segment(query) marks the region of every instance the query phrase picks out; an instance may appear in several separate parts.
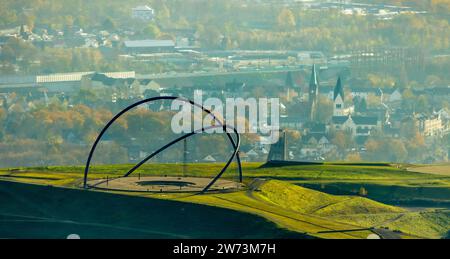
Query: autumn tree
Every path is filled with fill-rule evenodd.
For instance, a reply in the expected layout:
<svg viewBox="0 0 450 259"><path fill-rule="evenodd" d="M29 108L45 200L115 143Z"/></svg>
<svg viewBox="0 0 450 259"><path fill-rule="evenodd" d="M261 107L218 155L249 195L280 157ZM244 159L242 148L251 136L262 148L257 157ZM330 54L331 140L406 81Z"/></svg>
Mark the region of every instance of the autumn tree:
<svg viewBox="0 0 450 259"><path fill-rule="evenodd" d="M277 19L277 23L278 27L279 28L286 31L294 30L296 26L296 20L295 16L291 10L287 8L283 8L278 15Z"/></svg>
<svg viewBox="0 0 450 259"><path fill-rule="evenodd" d="M333 115L333 103L329 98L322 96L321 96L319 100L319 105L318 103L315 117L317 120L317 121L322 123L326 123L330 121Z"/></svg>
<svg viewBox="0 0 450 259"><path fill-rule="evenodd" d="M353 137L351 133L346 131L336 131L333 136L331 142L335 145L342 151L344 151L353 146L354 146L354 142Z"/></svg>
<svg viewBox="0 0 450 259"><path fill-rule="evenodd" d="M345 160L349 162L358 162L362 161L361 157L359 153L350 153L352 154L348 154Z"/></svg>
<svg viewBox="0 0 450 259"><path fill-rule="evenodd" d="M396 139L391 139L386 145L388 150L386 150L389 155L389 162L405 162L408 157L408 152L403 141Z"/></svg>
<svg viewBox="0 0 450 259"><path fill-rule="evenodd" d="M109 18L106 18L102 24L102 27L105 29L109 31L113 31L117 29L117 27L116 23L112 18L108 17Z"/></svg>
<svg viewBox="0 0 450 259"><path fill-rule="evenodd" d="M142 33L143 37L149 39L147 38L156 39L161 35L161 32L159 28L154 22L150 23L143 29Z"/></svg>

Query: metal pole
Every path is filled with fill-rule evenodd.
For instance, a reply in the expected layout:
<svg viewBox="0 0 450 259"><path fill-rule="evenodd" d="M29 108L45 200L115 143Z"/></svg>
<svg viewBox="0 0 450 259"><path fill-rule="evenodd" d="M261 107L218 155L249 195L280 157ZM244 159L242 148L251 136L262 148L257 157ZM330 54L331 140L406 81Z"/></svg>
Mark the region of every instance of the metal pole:
<svg viewBox="0 0 450 259"><path fill-rule="evenodd" d="M188 153L187 148L187 139L184 139L183 142L183 177L186 177L187 171L187 151Z"/></svg>

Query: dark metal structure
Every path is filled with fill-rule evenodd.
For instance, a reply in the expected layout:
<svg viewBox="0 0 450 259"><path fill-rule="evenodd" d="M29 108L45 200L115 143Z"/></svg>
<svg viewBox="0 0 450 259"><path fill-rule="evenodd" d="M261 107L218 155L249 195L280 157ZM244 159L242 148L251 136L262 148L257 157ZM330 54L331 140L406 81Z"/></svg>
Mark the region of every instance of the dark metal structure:
<svg viewBox="0 0 450 259"><path fill-rule="evenodd" d="M206 192L224 173L236 157L239 173L239 181L242 182L242 168L239 154L240 142L240 136L236 129L230 126L227 126L224 122L219 119L210 111L201 105L187 99L173 96L161 96L145 99L137 102L125 108L111 119L102 130L96 139L89 153L85 168L83 186L86 190L89 187L87 183L90 166L91 161L96 148L102 137L113 123L124 114L136 107L145 103L147 103L164 100L178 100L200 108L205 112L211 116L218 125L200 129L184 135L170 142L148 156L127 172L123 177L127 177L130 175L141 166L155 156L171 146L196 134L201 133L209 129L218 128L223 128L234 150L232 155L219 173L201 192L202 193ZM236 137L236 141L232 136L229 131L230 129Z"/></svg>
<svg viewBox="0 0 450 259"><path fill-rule="evenodd" d="M273 161L287 161L288 159L288 147L286 130L280 129L280 137L277 143L275 143L271 145L267 160L268 162Z"/></svg>

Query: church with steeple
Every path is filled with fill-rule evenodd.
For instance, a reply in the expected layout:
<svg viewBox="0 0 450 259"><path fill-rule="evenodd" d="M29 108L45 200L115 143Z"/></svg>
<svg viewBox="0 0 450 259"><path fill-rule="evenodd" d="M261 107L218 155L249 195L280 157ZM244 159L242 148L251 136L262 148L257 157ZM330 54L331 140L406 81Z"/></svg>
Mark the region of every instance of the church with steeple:
<svg viewBox="0 0 450 259"><path fill-rule="evenodd" d="M307 117L308 121L312 122L316 122L317 118L317 114L320 103L320 85L317 67L313 65L309 81L308 92L308 96L306 101L307 107ZM344 88L341 77L339 77L333 91L333 116L346 116L351 115L354 111L354 105L346 105L345 98Z"/></svg>
<svg viewBox="0 0 450 259"><path fill-rule="evenodd" d="M333 116L344 116L351 115L354 111L354 106L347 106L346 107L344 90L341 78L339 76L335 87L333 93Z"/></svg>
<svg viewBox="0 0 450 259"><path fill-rule="evenodd" d="M294 82L292 73L288 72L286 76L285 85L289 94L289 89L298 88L299 94L290 105L286 116L280 117L280 126L284 129L295 129L302 133L302 141L298 156L302 159L310 159L315 161L323 158L323 155L332 152L337 147L330 141L334 136L334 132L344 132L350 135L357 144L363 146L371 135L382 130L382 124L378 117L366 112L362 113L361 112L355 113L354 102L351 92L345 92L350 89L344 87L345 78L338 76L335 86L329 79L331 73L323 73L324 78L320 79L320 69L315 65L313 65L310 74L304 75L303 85L299 88ZM285 154L279 157L286 159L288 152L283 144L278 146L272 146L273 150L279 150L278 154ZM269 158L274 159L273 153ZM323 103L324 107L319 107Z"/></svg>
<svg viewBox="0 0 450 259"><path fill-rule="evenodd" d="M344 98L344 93L341 79L339 76L333 95L333 116L344 116L344 105L345 107Z"/></svg>
<svg viewBox="0 0 450 259"><path fill-rule="evenodd" d="M353 136L358 138L364 142L373 130L380 130L381 128L380 122L377 117L357 116L354 115L354 105L350 105L346 106L344 88L342 82L341 77L339 77L333 92L333 115L332 119L331 124L335 130L344 130L351 133Z"/></svg>

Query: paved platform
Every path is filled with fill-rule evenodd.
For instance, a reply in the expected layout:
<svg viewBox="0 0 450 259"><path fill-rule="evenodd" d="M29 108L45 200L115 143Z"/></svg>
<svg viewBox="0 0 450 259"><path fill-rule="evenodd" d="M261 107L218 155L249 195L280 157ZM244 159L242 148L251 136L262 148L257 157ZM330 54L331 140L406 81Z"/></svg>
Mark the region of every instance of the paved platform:
<svg viewBox="0 0 450 259"><path fill-rule="evenodd" d="M204 189L204 187L212 181L212 178L186 177L174 177L154 176L136 177L126 177L106 179L99 179L88 181L88 185L92 188L121 191L142 192L168 192L172 193L177 192L199 192ZM226 191L237 190L243 188L243 184L230 180L220 179L216 181L214 185L210 187L209 191Z"/></svg>

